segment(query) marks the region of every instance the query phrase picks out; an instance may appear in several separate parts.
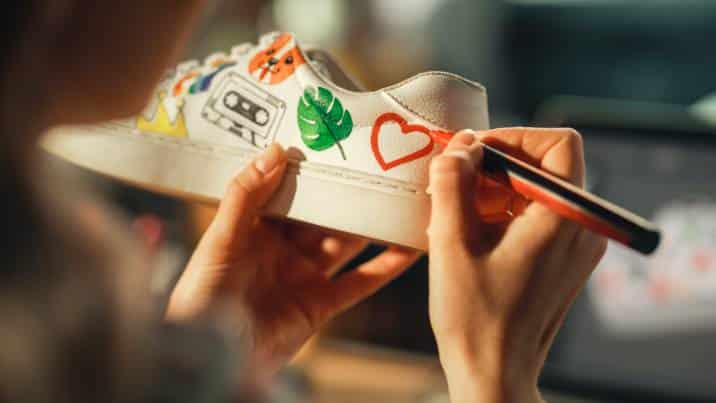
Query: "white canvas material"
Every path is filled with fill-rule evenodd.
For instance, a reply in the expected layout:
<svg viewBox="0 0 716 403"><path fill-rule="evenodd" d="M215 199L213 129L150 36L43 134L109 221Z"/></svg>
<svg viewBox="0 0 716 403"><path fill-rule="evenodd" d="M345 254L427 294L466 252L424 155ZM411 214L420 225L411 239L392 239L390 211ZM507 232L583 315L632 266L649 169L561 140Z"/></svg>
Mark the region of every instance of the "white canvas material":
<svg viewBox="0 0 716 403"><path fill-rule="evenodd" d="M421 249L427 249L426 229L429 213L429 196L425 193L430 159L442 151L429 134L430 130L456 131L465 128L483 130L489 128L486 91L481 85L449 73L429 71L379 91L359 92L348 87L348 79L329 58L311 57L317 51L302 52L292 34L272 33L263 36L256 46L240 45L229 54L214 54L201 65L196 62L183 63L165 77L144 113L138 118L86 127L63 127L54 129L44 138L43 145L47 150L81 166L111 177L157 191L214 202L221 198L227 185L240 169L273 141L287 148L290 159L288 173L277 195L266 209L267 214L305 222L386 242ZM346 87L341 87L328 78L329 74Z"/></svg>

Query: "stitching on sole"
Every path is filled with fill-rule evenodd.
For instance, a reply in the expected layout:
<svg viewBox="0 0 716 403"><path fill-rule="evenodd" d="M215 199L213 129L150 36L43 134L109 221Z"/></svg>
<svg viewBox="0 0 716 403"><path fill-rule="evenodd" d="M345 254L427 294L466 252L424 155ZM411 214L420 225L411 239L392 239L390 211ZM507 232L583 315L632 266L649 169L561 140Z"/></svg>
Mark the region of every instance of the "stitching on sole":
<svg viewBox="0 0 716 403"><path fill-rule="evenodd" d="M191 150L215 158L226 160L239 158L243 163L259 153L237 147L211 145L203 143L186 142L163 135L142 132L136 129L122 128L130 130L129 134L116 126L103 125L95 128L83 128L82 130L97 134L110 134L94 131L100 129L111 131L111 135L118 135L135 142L148 141L153 143L185 150ZM343 168L338 169L317 163L290 159L289 163L298 174L311 173L339 178L346 180L383 188L387 190L401 192L411 196L426 195L424 190L405 182L394 180L389 180L373 175L358 172Z"/></svg>

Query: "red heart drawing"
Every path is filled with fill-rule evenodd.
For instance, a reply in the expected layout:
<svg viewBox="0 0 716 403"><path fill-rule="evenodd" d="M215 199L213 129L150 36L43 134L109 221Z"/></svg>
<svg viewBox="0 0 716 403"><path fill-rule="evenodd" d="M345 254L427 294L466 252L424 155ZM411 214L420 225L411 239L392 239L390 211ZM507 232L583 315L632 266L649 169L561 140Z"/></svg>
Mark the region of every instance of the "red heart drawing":
<svg viewBox="0 0 716 403"><path fill-rule="evenodd" d="M374 155L377 161L384 171L389 170L398 166L418 159L427 156L433 151L435 143L430 130L422 125L412 124L408 124L404 118L395 113L385 113L377 118L372 129L371 144ZM402 134L407 135L418 133L428 136L430 142L424 147L418 150L391 161L385 161L384 157L380 149L379 140L382 125L389 122L397 123L400 126Z"/></svg>

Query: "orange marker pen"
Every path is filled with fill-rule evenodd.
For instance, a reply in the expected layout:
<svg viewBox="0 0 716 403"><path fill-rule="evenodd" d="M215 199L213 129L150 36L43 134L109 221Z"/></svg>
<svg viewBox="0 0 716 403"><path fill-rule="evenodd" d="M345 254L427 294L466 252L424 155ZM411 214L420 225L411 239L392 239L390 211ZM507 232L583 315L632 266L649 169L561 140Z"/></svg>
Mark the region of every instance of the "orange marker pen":
<svg viewBox="0 0 716 403"><path fill-rule="evenodd" d="M556 213L589 229L644 254L650 254L656 250L660 242L661 234L654 224L631 212L581 189L568 182L487 145L483 145L484 153L482 170L485 175L506 186L530 200L543 204ZM446 146L453 134L449 132L432 131L431 135L437 143Z"/></svg>

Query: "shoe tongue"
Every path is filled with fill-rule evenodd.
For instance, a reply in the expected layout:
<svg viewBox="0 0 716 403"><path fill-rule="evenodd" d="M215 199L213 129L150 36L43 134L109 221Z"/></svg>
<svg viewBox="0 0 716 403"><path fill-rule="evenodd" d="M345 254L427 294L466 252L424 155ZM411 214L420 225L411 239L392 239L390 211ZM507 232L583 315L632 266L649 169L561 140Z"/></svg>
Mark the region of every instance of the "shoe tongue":
<svg viewBox="0 0 716 403"><path fill-rule="evenodd" d="M310 63L319 74L337 86L350 91L354 91L358 92L365 91L365 87L347 73L329 53L319 48L308 45L303 47L303 51Z"/></svg>
<svg viewBox="0 0 716 403"><path fill-rule="evenodd" d="M333 78L331 72L328 67L325 63L324 61L320 60L311 59L309 55L309 62L312 67L320 74L332 82L333 82Z"/></svg>

